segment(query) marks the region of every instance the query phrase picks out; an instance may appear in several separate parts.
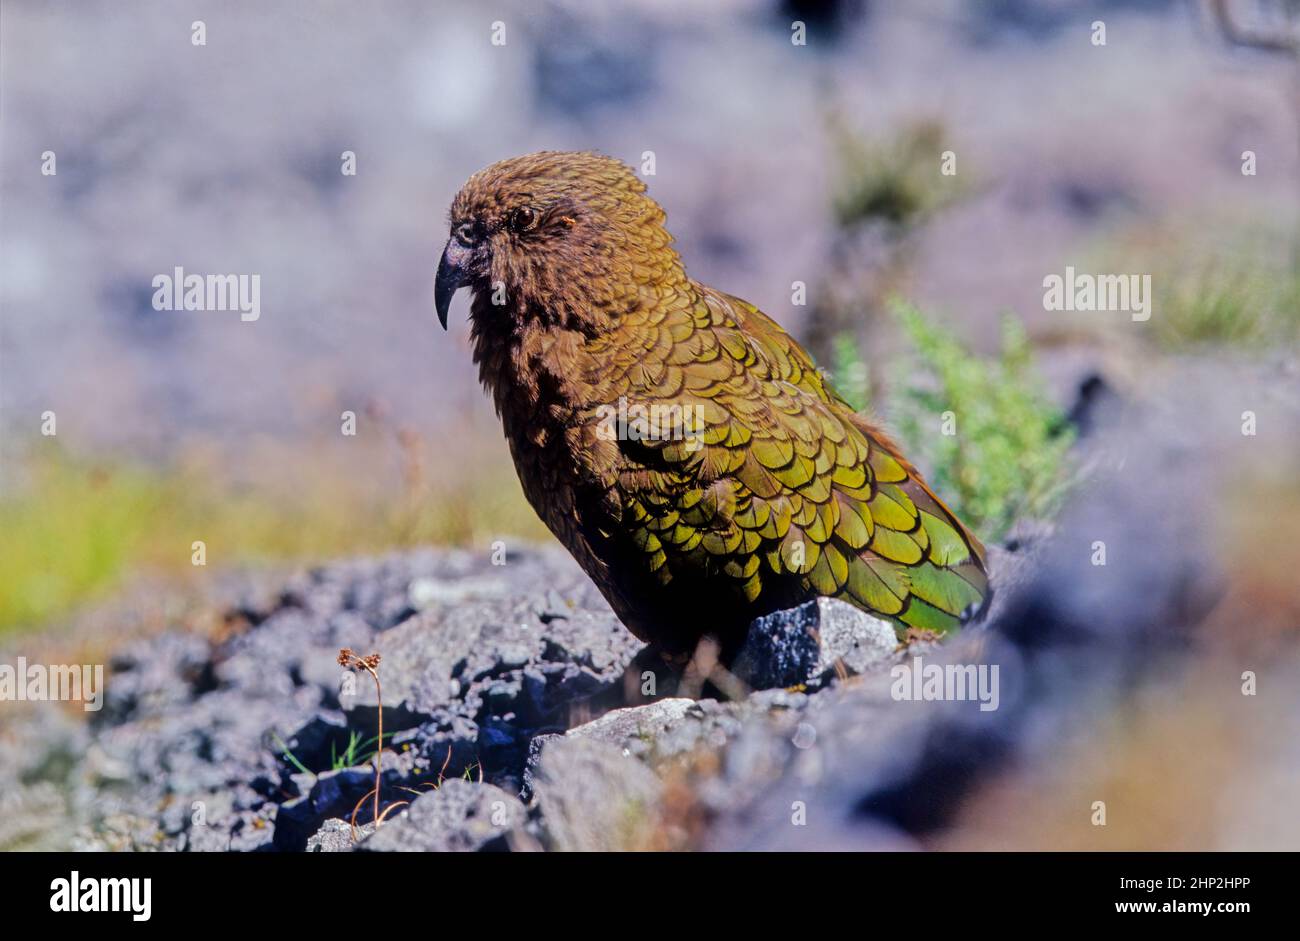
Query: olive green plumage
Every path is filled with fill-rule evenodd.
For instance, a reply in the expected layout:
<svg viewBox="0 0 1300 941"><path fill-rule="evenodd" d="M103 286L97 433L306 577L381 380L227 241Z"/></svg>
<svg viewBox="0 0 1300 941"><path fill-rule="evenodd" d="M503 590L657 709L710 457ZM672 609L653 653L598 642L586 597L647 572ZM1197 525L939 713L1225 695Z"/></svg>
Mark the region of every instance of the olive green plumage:
<svg viewBox="0 0 1300 941"><path fill-rule="evenodd" d="M570 549L633 633L672 652L689 652L706 633L734 648L752 617L820 595L837 597L903 625L944 633L988 595L982 548L882 433L840 399L795 340L753 305L689 279L664 227L664 214L632 171L616 160L591 154L539 153L505 161L474 174L457 196L451 210L452 234L437 276L440 318L457 286L470 286L474 357L500 414L526 496L555 535Z"/></svg>

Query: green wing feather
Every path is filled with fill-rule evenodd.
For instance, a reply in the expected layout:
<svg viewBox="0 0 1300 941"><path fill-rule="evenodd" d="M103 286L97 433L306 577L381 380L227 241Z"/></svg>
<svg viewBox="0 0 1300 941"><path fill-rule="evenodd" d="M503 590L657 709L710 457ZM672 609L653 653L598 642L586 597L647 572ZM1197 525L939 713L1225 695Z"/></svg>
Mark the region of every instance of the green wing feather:
<svg viewBox="0 0 1300 941"><path fill-rule="evenodd" d="M680 418L680 428L659 428L657 438L628 443L614 487L633 542L646 559L646 567L665 585L684 573L727 578L739 599L755 604L777 583L795 578L804 594L836 597L905 625L940 632L952 630L988 593L983 548L879 430L857 414L829 387L804 350L770 318L744 301L697 286L698 302L648 316L644 323L646 357L615 364L630 401L671 407L660 410Z"/></svg>

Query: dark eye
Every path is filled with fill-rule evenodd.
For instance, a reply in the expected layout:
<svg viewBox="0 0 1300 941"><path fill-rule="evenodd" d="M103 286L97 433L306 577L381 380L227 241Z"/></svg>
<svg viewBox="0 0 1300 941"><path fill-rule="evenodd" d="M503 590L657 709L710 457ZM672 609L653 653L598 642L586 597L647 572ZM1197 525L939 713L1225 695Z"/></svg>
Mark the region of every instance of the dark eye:
<svg viewBox="0 0 1300 941"><path fill-rule="evenodd" d="M455 228L453 233L456 239L464 246L469 247L473 245L475 238L475 231L473 223L468 221L461 224Z"/></svg>
<svg viewBox="0 0 1300 941"><path fill-rule="evenodd" d="M509 219L509 226L515 232L526 232L535 226L538 220L538 213L533 208L526 206L515 208L511 213Z"/></svg>

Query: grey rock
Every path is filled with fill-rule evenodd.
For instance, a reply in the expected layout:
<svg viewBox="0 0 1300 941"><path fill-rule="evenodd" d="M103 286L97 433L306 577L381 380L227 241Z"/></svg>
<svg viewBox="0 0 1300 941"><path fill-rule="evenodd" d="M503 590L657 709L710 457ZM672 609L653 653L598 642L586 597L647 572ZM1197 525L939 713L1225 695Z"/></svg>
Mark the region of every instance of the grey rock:
<svg viewBox="0 0 1300 941"><path fill-rule="evenodd" d="M370 768L333 769L354 734L365 740L376 733L378 712L374 685L365 673L355 674L349 696L336 660L339 648L381 653L385 730L384 803L398 800L399 786L419 789L470 773L513 793L522 782L530 741L623 703L623 671L643 645L625 630L573 560L556 548L511 550L507 567L494 566L485 553L425 550L334 563L286 576L260 575L225 590L232 600L222 613L229 628L219 642L185 631L165 632L122 648L107 666L104 709L86 722L66 721L67 733L1 717L18 760L0 763L0 789L16 807L39 808L15 819L59 819L60 826L41 826L44 848L239 850L303 850L330 818L345 818L372 783ZM0 842L28 845L27 827L0 827ZM207 819L196 827L190 820L196 800L208 805ZM47 747L71 737L70 747Z"/></svg>
<svg viewBox="0 0 1300 941"><path fill-rule="evenodd" d="M837 599L819 598L792 609L776 612L757 619L751 625L745 642L731 669L741 680L758 689L818 683L834 671L839 661L850 674L861 674L872 666L890 660L900 645L892 625Z"/></svg>
<svg viewBox="0 0 1300 941"><path fill-rule="evenodd" d="M565 735L570 738L587 738L615 745L631 754L641 754L674 725L684 720L691 709L696 706L696 701L688 698L669 698L643 705L613 710L594 720L569 730Z"/></svg>
<svg viewBox="0 0 1300 941"><path fill-rule="evenodd" d="M408 598L412 607L418 610L423 610L440 605L451 605L484 598L501 597L509 586L503 579L487 577L465 579L454 581L429 577L421 577L412 581L408 589Z"/></svg>
<svg viewBox="0 0 1300 941"><path fill-rule="evenodd" d="M547 843L551 849L566 851L611 851L644 848L653 844L659 829L659 806L663 789L659 777L644 762L626 754L617 746L587 737L571 738L557 736L547 741L541 752L533 780L536 805L540 808Z"/></svg>
<svg viewBox="0 0 1300 941"><path fill-rule="evenodd" d="M353 838L353 829L349 821L339 818L332 818L325 821L319 830L308 839L306 846L306 852L351 852L356 844ZM375 831L373 824L367 823L356 828L357 840L362 839Z"/></svg>
<svg viewBox="0 0 1300 941"><path fill-rule="evenodd" d="M214 804L209 817L203 824L191 826L178 843L178 847L193 852L242 852L265 851L273 848L274 828L278 807L272 803L263 803L255 810L228 810L234 804L227 799L224 812L219 794L210 797Z"/></svg>
<svg viewBox="0 0 1300 941"><path fill-rule="evenodd" d="M405 852L478 851L509 849L512 837L524 826L527 815L522 803L514 796L490 784L452 779L446 781L438 788L416 797L400 815L388 817L378 831L357 846L360 851Z"/></svg>

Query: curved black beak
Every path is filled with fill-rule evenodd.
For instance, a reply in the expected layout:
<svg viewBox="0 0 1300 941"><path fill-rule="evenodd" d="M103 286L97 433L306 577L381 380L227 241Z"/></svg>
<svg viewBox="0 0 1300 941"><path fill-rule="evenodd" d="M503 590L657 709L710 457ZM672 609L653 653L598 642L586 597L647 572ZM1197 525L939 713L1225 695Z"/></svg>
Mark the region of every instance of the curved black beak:
<svg viewBox="0 0 1300 941"><path fill-rule="evenodd" d="M449 306L455 291L465 282L472 251L453 237L448 240L439 264L435 280L435 306L440 324L446 331Z"/></svg>

